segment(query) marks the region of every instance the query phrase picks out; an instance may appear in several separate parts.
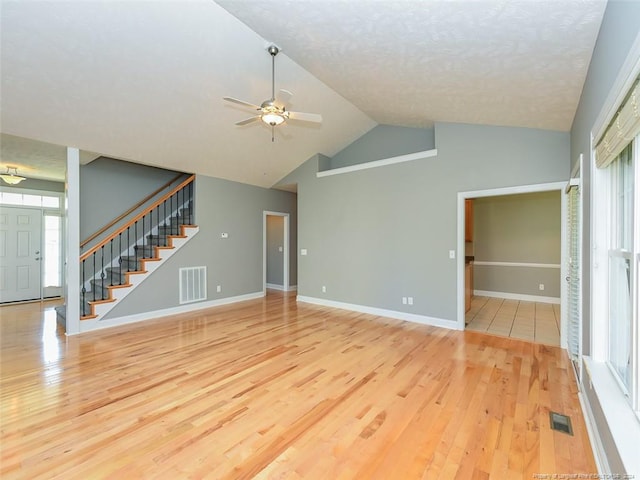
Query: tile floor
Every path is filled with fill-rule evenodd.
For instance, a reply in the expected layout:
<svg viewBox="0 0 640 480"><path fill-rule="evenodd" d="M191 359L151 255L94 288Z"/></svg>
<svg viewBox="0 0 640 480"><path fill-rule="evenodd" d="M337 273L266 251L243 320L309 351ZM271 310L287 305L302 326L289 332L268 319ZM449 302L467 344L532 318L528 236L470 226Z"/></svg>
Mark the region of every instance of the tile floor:
<svg viewBox="0 0 640 480"><path fill-rule="evenodd" d="M475 296L472 301L470 310L466 314L466 328L470 330L479 331L551 345L559 346L560 342L559 326L560 322L560 305L554 304L503 299Z"/></svg>

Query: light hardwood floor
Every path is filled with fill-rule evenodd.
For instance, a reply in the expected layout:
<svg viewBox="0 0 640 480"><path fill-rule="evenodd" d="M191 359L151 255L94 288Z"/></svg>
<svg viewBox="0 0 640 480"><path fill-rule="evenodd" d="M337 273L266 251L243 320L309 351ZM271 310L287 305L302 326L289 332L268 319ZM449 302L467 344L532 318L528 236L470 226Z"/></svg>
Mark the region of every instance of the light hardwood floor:
<svg viewBox="0 0 640 480"><path fill-rule="evenodd" d="M560 306L555 304L533 302L474 296L472 300L470 310L465 314L466 328L472 330L557 346L560 346Z"/></svg>
<svg viewBox="0 0 640 480"><path fill-rule="evenodd" d="M576 386L566 354L558 348L468 331L458 332L333 309L295 303L295 297L271 292L266 298L67 338L59 333L51 310L40 311L38 305L1 307L1 451L0 476L4 479L196 478L391 479L531 479L534 473L596 473L595 467L576 393ZM575 436L551 431L548 417L550 410L571 415Z"/></svg>

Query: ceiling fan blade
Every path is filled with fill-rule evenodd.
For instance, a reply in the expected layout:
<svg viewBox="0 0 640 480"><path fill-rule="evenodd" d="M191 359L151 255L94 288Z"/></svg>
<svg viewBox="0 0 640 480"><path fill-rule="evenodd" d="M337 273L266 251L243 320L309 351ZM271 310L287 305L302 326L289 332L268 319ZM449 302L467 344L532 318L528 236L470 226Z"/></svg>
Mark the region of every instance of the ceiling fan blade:
<svg viewBox="0 0 640 480"><path fill-rule="evenodd" d="M260 110L261 107L232 97L223 97L224 100L244 106L252 108L258 110Z"/></svg>
<svg viewBox="0 0 640 480"><path fill-rule="evenodd" d="M322 121L322 116L319 114L310 113L296 112L288 112L288 119L308 122L321 123Z"/></svg>
<svg viewBox="0 0 640 480"><path fill-rule="evenodd" d="M246 125L260 119L260 118L259 114L258 116L251 117L241 121L235 123L235 125L240 126Z"/></svg>
<svg viewBox="0 0 640 480"><path fill-rule="evenodd" d="M293 95L293 93L287 90L283 89L281 89L276 96L276 100L281 104L288 104L290 101Z"/></svg>

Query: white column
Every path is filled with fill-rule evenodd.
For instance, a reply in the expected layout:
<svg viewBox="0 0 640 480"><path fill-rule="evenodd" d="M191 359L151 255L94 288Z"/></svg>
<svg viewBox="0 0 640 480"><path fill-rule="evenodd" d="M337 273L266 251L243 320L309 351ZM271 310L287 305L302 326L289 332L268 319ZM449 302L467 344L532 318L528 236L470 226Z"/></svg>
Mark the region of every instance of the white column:
<svg viewBox="0 0 640 480"><path fill-rule="evenodd" d="M65 190L65 208L66 230L67 236L65 258L66 281L65 288L66 316L66 335L72 335L80 333L80 270L79 266L80 248L80 197L79 193L80 187L79 170L80 160L79 149L67 147L67 166Z"/></svg>

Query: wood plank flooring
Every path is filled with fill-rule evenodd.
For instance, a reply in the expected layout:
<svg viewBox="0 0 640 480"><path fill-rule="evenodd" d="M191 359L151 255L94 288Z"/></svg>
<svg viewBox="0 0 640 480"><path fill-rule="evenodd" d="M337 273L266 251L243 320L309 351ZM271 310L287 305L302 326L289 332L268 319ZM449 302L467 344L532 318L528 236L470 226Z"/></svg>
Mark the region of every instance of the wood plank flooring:
<svg viewBox="0 0 640 480"><path fill-rule="evenodd" d="M250 478L331 479L531 479L535 473L596 473L594 462L576 394L576 386L567 357L559 348L467 331L457 332L345 311L301 304L288 294L270 293L266 298L67 338L58 332L52 310L31 305L0 307L1 359L1 433L0 476L4 479L179 479L183 478L240 479ZM575 437L550 430L549 410L571 415Z"/></svg>

